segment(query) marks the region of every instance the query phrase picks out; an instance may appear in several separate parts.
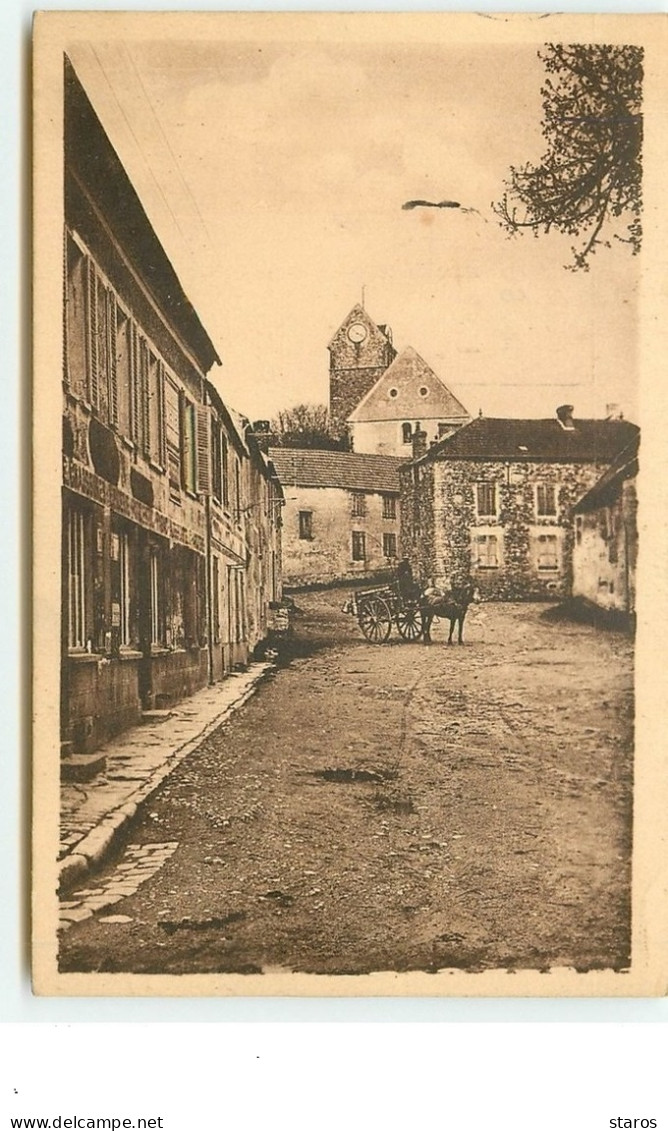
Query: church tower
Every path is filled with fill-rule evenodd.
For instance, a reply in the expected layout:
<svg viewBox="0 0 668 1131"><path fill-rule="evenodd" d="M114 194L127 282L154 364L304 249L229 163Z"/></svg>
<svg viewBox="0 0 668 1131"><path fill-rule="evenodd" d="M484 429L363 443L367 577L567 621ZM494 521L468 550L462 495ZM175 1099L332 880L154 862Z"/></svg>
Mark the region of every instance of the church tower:
<svg viewBox="0 0 668 1131"><path fill-rule="evenodd" d="M329 343L330 363L329 408L332 427L343 430L353 410L371 389L396 357L396 351L392 344L391 330L385 325L377 325L368 315L361 305L356 304L338 329Z"/></svg>

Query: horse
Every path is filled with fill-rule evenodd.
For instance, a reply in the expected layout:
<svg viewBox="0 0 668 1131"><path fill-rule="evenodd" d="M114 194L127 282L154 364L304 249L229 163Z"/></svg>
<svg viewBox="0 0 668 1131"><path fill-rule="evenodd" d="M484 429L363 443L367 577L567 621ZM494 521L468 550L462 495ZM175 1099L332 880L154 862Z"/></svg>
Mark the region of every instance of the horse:
<svg viewBox="0 0 668 1131"><path fill-rule="evenodd" d="M420 601L423 627L423 639L425 644L432 643L430 633L431 626L435 617L447 619L451 622L447 644L452 644L455 625L458 624L458 643L463 644L463 624L469 604L480 602L480 591L474 583L470 582L461 586L455 586L445 592L438 589L425 589Z"/></svg>

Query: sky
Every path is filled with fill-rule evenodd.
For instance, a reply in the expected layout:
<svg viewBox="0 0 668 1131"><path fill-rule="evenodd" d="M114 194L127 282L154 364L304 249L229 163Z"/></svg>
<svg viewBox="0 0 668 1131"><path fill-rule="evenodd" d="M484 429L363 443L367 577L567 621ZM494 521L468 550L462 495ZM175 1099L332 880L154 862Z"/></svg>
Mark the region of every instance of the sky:
<svg viewBox="0 0 668 1131"><path fill-rule="evenodd" d="M216 39L102 37L70 45L69 55L188 294L224 363L210 375L228 404L253 419L273 417L279 409L301 402L324 403L328 394L328 342L353 305L362 300L374 321L390 325L398 349L412 344L473 415L546 417L561 403L574 404L576 416L603 416L611 402L635 420L638 265L622 244L597 254L589 273L568 271L570 241L555 236L508 239L491 210L511 165L541 158L543 143L540 132L542 67L535 46L357 41L353 16L337 40L295 41L272 35ZM402 203L415 198L460 201L462 209L402 210Z"/></svg>

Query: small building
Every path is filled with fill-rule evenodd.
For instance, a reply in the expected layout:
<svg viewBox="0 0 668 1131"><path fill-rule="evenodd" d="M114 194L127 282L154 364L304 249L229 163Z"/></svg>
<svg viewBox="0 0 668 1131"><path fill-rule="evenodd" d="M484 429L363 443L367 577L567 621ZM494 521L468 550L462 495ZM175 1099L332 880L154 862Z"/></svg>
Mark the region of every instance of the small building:
<svg viewBox="0 0 668 1131"><path fill-rule="evenodd" d="M622 451L596 483L575 506L575 538L573 550L573 596L582 598L606 611L631 617L635 614L636 566L638 546L636 481L638 472L638 439Z"/></svg>
<svg viewBox="0 0 668 1131"><path fill-rule="evenodd" d="M411 347L407 347L394 360L353 410L347 421L354 451L398 456L404 459L411 458L413 432L425 430L429 442L444 439L470 420L470 415L421 356Z"/></svg>
<svg viewBox="0 0 668 1131"><path fill-rule="evenodd" d="M486 598L506 600L543 599L571 596L573 579L574 507L595 484L623 450L638 437L638 427L624 420L574 419L572 406L561 406L553 419L477 418L426 451L426 435L420 431L414 439L414 460L401 471L401 515L402 555L408 558L419 580L448 586L471 576Z"/></svg>
<svg viewBox="0 0 668 1131"><path fill-rule="evenodd" d="M328 583L346 579L372 577L391 568L396 564L399 542L399 471L402 461L396 457L318 450L271 448L268 453L282 484L285 500L283 531L283 576L285 584L291 586Z"/></svg>

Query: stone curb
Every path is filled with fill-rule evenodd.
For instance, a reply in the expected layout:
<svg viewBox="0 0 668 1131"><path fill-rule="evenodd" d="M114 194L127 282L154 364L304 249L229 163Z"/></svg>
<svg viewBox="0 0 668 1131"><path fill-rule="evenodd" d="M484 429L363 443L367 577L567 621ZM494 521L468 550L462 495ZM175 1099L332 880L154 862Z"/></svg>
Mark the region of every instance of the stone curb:
<svg viewBox="0 0 668 1131"><path fill-rule="evenodd" d="M217 715L211 720L194 736L172 751L163 764L157 767L149 779L138 787L122 804L102 818L98 824L59 862L59 894L63 894L102 866L140 807L179 764L211 733L251 698L261 683L277 666L272 663L265 663L253 681Z"/></svg>

